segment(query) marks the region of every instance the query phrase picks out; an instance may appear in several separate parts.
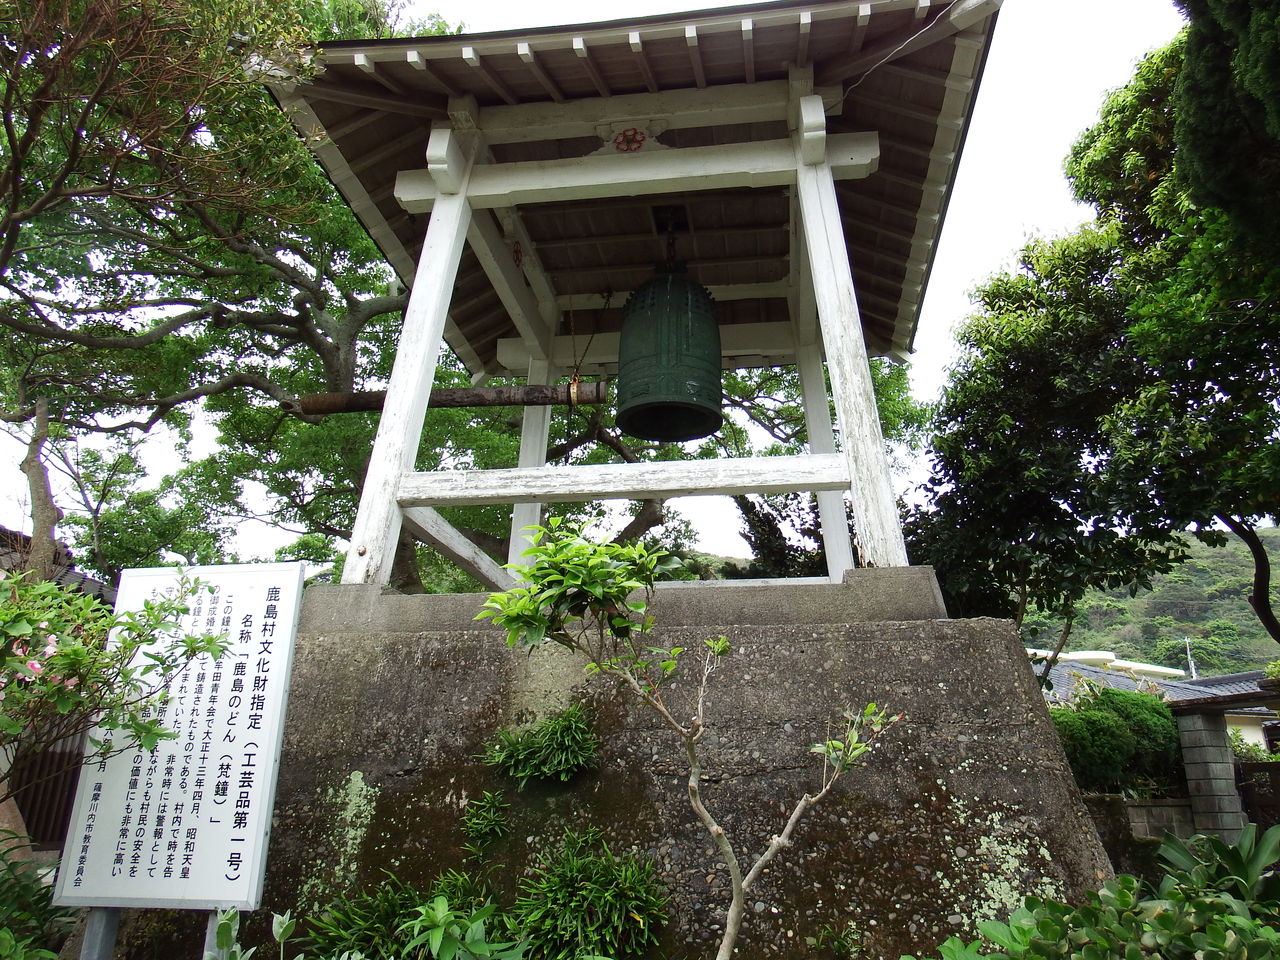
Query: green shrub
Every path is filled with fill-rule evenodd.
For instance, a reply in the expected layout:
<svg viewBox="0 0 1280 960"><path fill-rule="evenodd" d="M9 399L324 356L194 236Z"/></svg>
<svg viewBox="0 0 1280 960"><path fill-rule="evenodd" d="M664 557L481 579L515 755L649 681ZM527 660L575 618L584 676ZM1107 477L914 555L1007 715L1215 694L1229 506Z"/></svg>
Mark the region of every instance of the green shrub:
<svg viewBox="0 0 1280 960"><path fill-rule="evenodd" d="M1234 729L1229 732L1230 745L1236 762L1280 762L1280 754L1270 752L1263 746L1246 741L1239 730Z"/></svg>
<svg viewBox="0 0 1280 960"><path fill-rule="evenodd" d="M1122 720L1137 739L1137 747L1131 759L1132 768L1135 774L1159 782L1166 781L1171 771L1181 771L1181 747L1176 721L1167 703L1158 697L1144 693L1108 688L1101 692L1093 705L1094 709L1108 711Z"/></svg>
<svg viewBox="0 0 1280 960"><path fill-rule="evenodd" d="M500 837L508 832L508 823L505 810L510 806L505 801L502 791L485 791L481 797L469 801L464 809L461 820L462 830L469 839L483 842ZM449 897L450 902L454 902L454 897Z"/></svg>
<svg viewBox="0 0 1280 960"><path fill-rule="evenodd" d="M651 865L628 855L615 857L593 829L580 834L566 830L561 848L541 861L530 876L522 879L511 920L527 939L531 960L575 960L584 955L604 955L615 960L638 955L657 941L656 929L666 924L667 895L658 881Z"/></svg>
<svg viewBox="0 0 1280 960"><path fill-rule="evenodd" d="M494 897L493 890L483 873L472 873L449 868L437 878L432 888L432 897L443 897L455 907L472 911L478 910Z"/></svg>
<svg viewBox="0 0 1280 960"><path fill-rule="evenodd" d="M1088 791L1105 791L1118 789L1131 775L1130 762L1137 747L1136 738L1119 718L1107 711L1087 710L1075 711L1063 708L1049 710L1060 735L1066 757L1077 782L1082 789Z"/></svg>
<svg viewBox="0 0 1280 960"><path fill-rule="evenodd" d="M1179 737L1176 722L1167 704L1149 694L1102 687L1080 710L1052 709L1050 713L1058 729L1069 764L1080 788L1091 791L1139 791L1162 794L1180 793L1184 785Z"/></svg>
<svg viewBox="0 0 1280 960"><path fill-rule="evenodd" d="M484 761L518 780L521 789L531 779L567 781L580 771L595 767L600 743L593 731L585 708L580 704L575 704L564 710L549 715L523 731L500 730L483 755Z"/></svg>
<svg viewBox="0 0 1280 960"><path fill-rule="evenodd" d="M417 908L431 900L429 895L387 872L386 879L371 890L337 899L307 921L299 940L307 955L325 958L338 956L347 951L358 951L370 960L402 960L409 937L399 932L404 923L413 916Z"/></svg>

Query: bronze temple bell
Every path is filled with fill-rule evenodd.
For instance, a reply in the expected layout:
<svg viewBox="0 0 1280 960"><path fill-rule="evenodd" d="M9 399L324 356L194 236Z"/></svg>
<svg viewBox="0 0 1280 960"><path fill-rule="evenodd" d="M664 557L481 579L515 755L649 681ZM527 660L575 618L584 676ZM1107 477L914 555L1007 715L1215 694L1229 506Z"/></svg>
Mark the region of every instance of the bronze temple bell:
<svg viewBox="0 0 1280 960"><path fill-rule="evenodd" d="M617 424L623 432L648 441L677 442L699 439L715 432L723 424L720 337L714 303L708 291L685 274L681 265L667 263L649 280L633 291L624 308L619 351Z"/></svg>

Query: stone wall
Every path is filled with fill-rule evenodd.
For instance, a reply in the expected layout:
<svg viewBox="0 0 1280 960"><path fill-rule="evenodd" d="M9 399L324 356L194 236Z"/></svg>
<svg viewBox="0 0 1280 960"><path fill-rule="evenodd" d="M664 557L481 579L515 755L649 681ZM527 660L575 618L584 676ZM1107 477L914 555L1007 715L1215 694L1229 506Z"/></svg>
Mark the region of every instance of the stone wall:
<svg viewBox="0 0 1280 960"><path fill-rule="evenodd" d="M664 590L655 604L659 642L697 649L703 637L725 634L734 648L709 685L704 794L740 852L752 857L781 826L796 798L819 787L821 768L807 750L844 708L874 700L908 716L802 825L793 848L782 853L751 898L740 957L805 956L803 937L853 921L869 957L922 951L1016 905L1024 893L1075 898L1111 873L1075 787L1016 632L1006 622L932 620L941 610L930 572L862 571L844 585ZM563 655L513 655L493 628L471 622L482 596L383 597L371 587L312 587L306 598L290 701L265 906L279 911L378 881L384 868L419 884L464 860L458 814L482 790L506 789L511 802L512 837L494 851L495 877L508 884L568 827L599 826L615 852L634 851L657 864L672 894L674 920L664 933L664 955L698 955L717 932L727 894L724 873L688 806L681 746L652 715ZM604 745L599 769L562 786L531 786L522 792L475 758L498 727L524 721L575 700L588 702ZM690 694L677 684L672 700Z"/></svg>
<svg viewBox="0 0 1280 960"><path fill-rule="evenodd" d="M1191 801L1186 799L1154 799L1150 800L1128 800L1125 804L1132 833L1136 837L1161 839L1169 833L1182 838L1188 838L1196 832Z"/></svg>
<svg viewBox="0 0 1280 960"><path fill-rule="evenodd" d="M1220 713L1179 713L1177 718L1184 764L1196 831L1220 835L1226 842L1234 842L1246 822L1241 800L1236 786L1233 755L1229 741L1225 717Z"/></svg>

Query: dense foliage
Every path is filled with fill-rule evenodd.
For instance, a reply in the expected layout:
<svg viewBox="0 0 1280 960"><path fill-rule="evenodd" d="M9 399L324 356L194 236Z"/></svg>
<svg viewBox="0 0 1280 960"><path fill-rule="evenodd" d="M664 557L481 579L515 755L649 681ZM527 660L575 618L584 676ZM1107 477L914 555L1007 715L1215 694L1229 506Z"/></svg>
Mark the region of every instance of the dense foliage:
<svg viewBox="0 0 1280 960"><path fill-rule="evenodd" d="M1280 643L1280 628L1269 602L1271 565L1255 528L1280 514L1280 367L1277 258L1244 236L1226 211L1196 205L1179 166L1174 127L1186 111L1177 91L1184 71L1181 39L1141 62L1131 83L1108 98L1098 123L1081 137L1067 164L1074 191L1098 210L1097 220L1072 236L1029 244L1018 271L994 277L978 291L980 310L961 333L962 353L940 408L927 507L912 519L913 557L939 566L954 612L1023 616L1033 609L1071 626L1089 589L1138 591L1185 556L1183 532L1220 544L1224 526L1249 545L1255 572L1243 589L1264 631ZM1218 146L1246 156L1249 143L1230 140Z"/></svg>
<svg viewBox="0 0 1280 960"><path fill-rule="evenodd" d="M0 756L14 769L20 768L31 755L50 749L97 726L103 730L103 740L90 744L79 764L137 746L150 751L160 740L177 736L156 720L152 708L167 695L167 685L190 659L203 655L219 655L226 645L220 637L186 634L181 621L187 610L185 594L145 601L141 611L114 614L97 600L47 581L0 572ZM9 795L8 768L0 770L0 800Z"/></svg>
<svg viewBox="0 0 1280 960"><path fill-rule="evenodd" d="M1188 671L1187 640L1199 676L1263 669L1265 663L1275 659L1275 647L1246 601L1254 565L1248 547L1231 535L1222 548L1191 542L1187 559L1169 572L1152 575L1151 589L1132 596L1126 589L1087 592L1077 605L1077 614L1067 650L1111 650L1121 658L1159 664ZM1063 621L1034 611L1023 620L1024 635L1034 644L1059 635ZM1280 550L1280 528L1261 528L1256 533L1273 556ZM1280 605L1280 585L1272 585L1272 602Z"/></svg>
<svg viewBox="0 0 1280 960"><path fill-rule="evenodd" d="M521 789L530 780L567 781L580 772L596 765L600 741L592 729L589 715L581 704L574 704L563 710L547 715L528 727L519 730L501 729L487 745L483 761L517 780Z"/></svg>
<svg viewBox="0 0 1280 960"><path fill-rule="evenodd" d="M594 831L578 833L567 830L559 848L545 856L521 882L511 918L526 939L531 960L575 960L585 954L607 957L636 957L657 941L657 933L666 922L668 897L650 864L631 855L615 856Z"/></svg>
<svg viewBox="0 0 1280 960"><path fill-rule="evenodd" d="M0 956L12 960L53 960L75 921L74 911L54 906L52 902L52 888L41 874L40 865L25 856L26 840L0 831Z"/></svg>
<svg viewBox="0 0 1280 960"><path fill-rule="evenodd" d="M1060 736L1067 759L1077 783L1083 790L1103 792L1181 793L1184 789L1179 738L1176 722L1167 704L1157 696L1103 687L1092 696L1075 701L1069 708L1052 708L1050 713Z"/></svg>

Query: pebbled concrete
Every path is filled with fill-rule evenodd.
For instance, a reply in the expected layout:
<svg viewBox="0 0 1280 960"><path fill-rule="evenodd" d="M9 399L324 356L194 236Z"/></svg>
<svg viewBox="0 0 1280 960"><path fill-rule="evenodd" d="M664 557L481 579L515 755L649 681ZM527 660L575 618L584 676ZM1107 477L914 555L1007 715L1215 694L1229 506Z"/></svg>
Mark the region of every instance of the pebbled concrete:
<svg viewBox="0 0 1280 960"><path fill-rule="evenodd" d="M703 786L709 804L748 863L781 827L797 798L820 787L822 767L807 747L826 736L841 710L875 700L908 716L802 825L793 848L782 852L750 898L740 958L807 957L804 937L854 922L869 957L923 954L951 934L970 935L979 921L1004 915L1026 894L1074 898L1108 878L1111 870L1075 787L1015 629L1003 621L926 619L942 608L930 572L859 571L846 584L688 588L663 591L655 602L656 643L684 646L694 658L704 636L727 635L734 648L709 681ZM511 654L492 625L472 622L483 596L383 596L377 588L325 586L307 591L292 689L265 907L281 910L378 881L383 867L422 885L442 870L464 865L458 814L480 791L504 789L511 804L511 838L490 848L496 882L508 893L523 869L569 827L600 826L615 853L634 851L657 865L671 889L673 918L664 935L664 956L706 955L723 913L728 881L687 804L683 749L655 717L604 678L588 678L569 654ZM531 786L523 792L474 758L498 727L524 721L576 699L589 703L603 744L599 768L563 785ZM680 681L667 692L676 710L691 711L691 685ZM904 611L901 621L869 620L882 610Z"/></svg>

